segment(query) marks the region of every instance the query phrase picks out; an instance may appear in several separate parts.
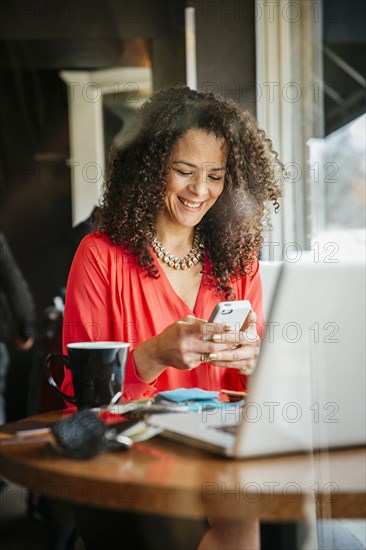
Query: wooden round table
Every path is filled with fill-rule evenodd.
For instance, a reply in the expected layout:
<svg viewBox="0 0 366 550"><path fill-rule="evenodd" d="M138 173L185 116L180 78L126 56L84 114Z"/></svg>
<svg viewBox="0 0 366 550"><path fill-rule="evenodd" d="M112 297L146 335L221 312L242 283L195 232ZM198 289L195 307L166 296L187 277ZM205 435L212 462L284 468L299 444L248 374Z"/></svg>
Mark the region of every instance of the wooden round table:
<svg viewBox="0 0 366 550"><path fill-rule="evenodd" d="M53 454L44 441L14 442L14 437L9 434L9 425L1 426L0 455L0 475L18 484L56 498L91 505L189 518L199 518L213 512L223 517L238 518L256 517L265 520L302 520L308 518L310 509L319 517L346 518L365 518L366 453L364 448L349 449L305 455L280 456L246 460L234 460L218 457L163 438L159 436L147 442L137 444L129 451L108 452L87 461L65 459ZM23 420L15 425L21 428L49 425L60 419L60 411Z"/></svg>

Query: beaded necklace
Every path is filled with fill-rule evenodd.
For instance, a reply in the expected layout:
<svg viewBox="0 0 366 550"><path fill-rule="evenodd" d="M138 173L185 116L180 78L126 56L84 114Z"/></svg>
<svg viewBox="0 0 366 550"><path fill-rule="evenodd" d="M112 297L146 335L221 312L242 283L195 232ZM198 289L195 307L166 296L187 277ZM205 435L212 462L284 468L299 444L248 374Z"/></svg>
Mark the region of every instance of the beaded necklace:
<svg viewBox="0 0 366 550"><path fill-rule="evenodd" d="M186 256L182 257L177 257L168 250L157 238L158 237L153 237L151 241L152 246L158 258L160 259L169 266L177 270L181 269L184 270L192 267L198 263L203 261L203 250L204 246L201 242L198 233L196 231L193 242L193 246L191 250Z"/></svg>

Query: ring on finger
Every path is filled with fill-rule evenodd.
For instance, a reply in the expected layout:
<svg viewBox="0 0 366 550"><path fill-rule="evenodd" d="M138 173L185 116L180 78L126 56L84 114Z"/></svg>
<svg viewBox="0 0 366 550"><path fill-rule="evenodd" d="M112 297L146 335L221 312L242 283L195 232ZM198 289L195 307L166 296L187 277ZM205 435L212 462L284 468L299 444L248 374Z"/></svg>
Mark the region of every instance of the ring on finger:
<svg viewBox="0 0 366 550"><path fill-rule="evenodd" d="M200 356L200 361L201 363L205 363L208 362L209 357L209 353L202 353Z"/></svg>

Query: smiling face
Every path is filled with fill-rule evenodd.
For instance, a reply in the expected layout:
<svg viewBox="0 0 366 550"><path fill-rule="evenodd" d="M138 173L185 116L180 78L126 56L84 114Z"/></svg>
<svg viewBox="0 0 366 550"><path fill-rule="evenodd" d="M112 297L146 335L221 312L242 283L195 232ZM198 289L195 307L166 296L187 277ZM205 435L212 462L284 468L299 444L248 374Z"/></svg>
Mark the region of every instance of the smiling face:
<svg viewBox="0 0 366 550"><path fill-rule="evenodd" d="M198 129L191 129L186 132L176 143L172 150L166 182L166 195L164 208L158 219L158 225L167 224L181 227L192 228L198 224L206 213L213 205L224 189L224 182L226 165L228 153L228 148L223 138L218 138L214 134Z"/></svg>

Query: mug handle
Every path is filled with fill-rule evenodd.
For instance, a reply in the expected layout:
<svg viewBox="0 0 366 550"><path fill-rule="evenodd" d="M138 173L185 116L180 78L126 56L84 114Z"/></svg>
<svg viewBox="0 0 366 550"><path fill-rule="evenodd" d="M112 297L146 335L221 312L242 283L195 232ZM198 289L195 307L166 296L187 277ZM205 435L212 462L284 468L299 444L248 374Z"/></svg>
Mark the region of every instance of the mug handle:
<svg viewBox="0 0 366 550"><path fill-rule="evenodd" d="M53 357L56 357L61 360L68 369L70 369L69 358L58 352L53 352L48 354L45 360L44 365L45 374L49 384L61 397L73 404L77 404L77 399L75 396L71 396L63 393L57 384L52 375L50 367L50 362Z"/></svg>

